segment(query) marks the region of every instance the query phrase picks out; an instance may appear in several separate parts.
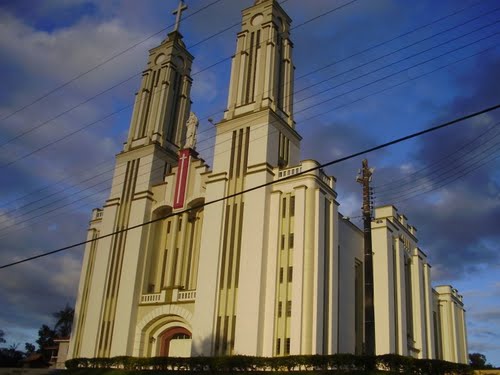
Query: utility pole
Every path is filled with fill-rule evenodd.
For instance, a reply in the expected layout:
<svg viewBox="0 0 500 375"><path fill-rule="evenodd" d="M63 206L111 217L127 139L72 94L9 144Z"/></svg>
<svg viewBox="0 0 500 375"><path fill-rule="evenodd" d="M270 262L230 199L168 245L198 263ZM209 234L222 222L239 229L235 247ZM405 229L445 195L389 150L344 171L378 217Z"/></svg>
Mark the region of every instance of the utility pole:
<svg viewBox="0 0 500 375"><path fill-rule="evenodd" d="M362 169L359 173L356 180L363 186L363 204L362 208L364 227L364 319L365 323L364 326L365 330L364 335L364 354L369 355L375 355L375 328L374 305L373 270L373 259L371 229L371 212L372 212L370 183L374 169L368 167L368 159L362 160Z"/></svg>

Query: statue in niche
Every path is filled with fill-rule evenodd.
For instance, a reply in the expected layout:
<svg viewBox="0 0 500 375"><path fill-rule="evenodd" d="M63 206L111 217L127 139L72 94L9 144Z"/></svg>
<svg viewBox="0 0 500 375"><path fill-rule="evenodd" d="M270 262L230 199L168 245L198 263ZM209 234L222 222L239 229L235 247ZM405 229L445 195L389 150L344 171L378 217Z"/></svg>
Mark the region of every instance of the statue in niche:
<svg viewBox="0 0 500 375"><path fill-rule="evenodd" d="M187 129L186 134L186 140L184 145L184 149L189 148L194 150L196 148L197 132L199 121L195 114L191 112L186 124Z"/></svg>

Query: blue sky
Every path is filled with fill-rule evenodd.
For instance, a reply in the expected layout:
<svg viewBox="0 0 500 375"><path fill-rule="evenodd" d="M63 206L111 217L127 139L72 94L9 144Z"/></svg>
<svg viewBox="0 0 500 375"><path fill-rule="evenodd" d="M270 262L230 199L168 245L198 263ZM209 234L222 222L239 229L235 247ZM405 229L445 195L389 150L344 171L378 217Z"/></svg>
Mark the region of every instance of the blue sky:
<svg viewBox="0 0 500 375"><path fill-rule="evenodd" d="M5 119L13 112L114 55L173 24L177 1L87 0L0 1L0 68L2 81L0 101L0 264L84 240L91 208L100 206L107 197L114 160L126 137L134 95L150 49L167 36L165 30L36 103ZM297 77L295 103L297 130L303 135L302 156L324 162L460 116L499 103L500 12L495 1L423 1L358 0L338 10L332 10L350 1L326 0L286 0L283 5L293 20L294 60ZM470 351L482 352L494 363L500 366L500 247L500 179L498 138L500 115L497 111L421 138L369 155L370 164L377 168L373 181L377 203L394 203L418 229L419 245L432 262L434 284L451 284L460 289L466 303ZM0 271L0 325L10 343L34 341L40 324L51 323L51 313L74 301L82 256L81 248ZM230 64L228 59L234 52L237 26L198 45L204 39L241 21L240 11L251 4L251 0L221 0L198 14L186 18L180 29L194 57L192 107L201 120L198 150L211 163L214 131L207 118L220 119L226 103ZM336 176L341 212L352 217L359 216L360 188L353 180L360 165L359 158L333 167L327 171ZM188 15L213 1L188 0ZM89 100L113 85L118 87ZM209 69L204 69L221 60L225 61Z"/></svg>

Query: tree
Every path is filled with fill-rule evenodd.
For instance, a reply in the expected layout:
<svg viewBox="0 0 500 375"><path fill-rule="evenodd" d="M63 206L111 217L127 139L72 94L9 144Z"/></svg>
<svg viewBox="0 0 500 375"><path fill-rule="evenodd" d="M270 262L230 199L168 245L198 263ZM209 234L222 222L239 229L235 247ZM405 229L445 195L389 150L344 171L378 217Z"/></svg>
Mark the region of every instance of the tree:
<svg viewBox="0 0 500 375"><path fill-rule="evenodd" d="M67 304L64 309L57 312L53 313L53 315L57 320L54 328L56 333L59 337L70 337L71 331L74 315L74 309Z"/></svg>
<svg viewBox="0 0 500 375"><path fill-rule="evenodd" d="M54 339L56 335L55 331L51 329L51 328L44 324L39 330L38 333L39 337L36 341L39 347L39 351L43 351L43 349L47 347L54 346Z"/></svg>
<svg viewBox="0 0 500 375"><path fill-rule="evenodd" d="M0 348L0 367L16 367L19 365L19 361L24 358L24 353L18 350L17 349L19 345L18 343L13 343L7 348Z"/></svg>
<svg viewBox="0 0 500 375"><path fill-rule="evenodd" d="M28 355L36 351L35 345L34 345L30 343L26 342L25 345L25 349L26 355Z"/></svg>
<svg viewBox="0 0 500 375"><path fill-rule="evenodd" d="M477 369L492 368L492 365L486 363L486 356L480 353L469 353L469 360L470 366Z"/></svg>
<svg viewBox="0 0 500 375"><path fill-rule="evenodd" d="M5 337L5 334L3 330L0 330L0 343L5 343L6 341L4 337Z"/></svg>

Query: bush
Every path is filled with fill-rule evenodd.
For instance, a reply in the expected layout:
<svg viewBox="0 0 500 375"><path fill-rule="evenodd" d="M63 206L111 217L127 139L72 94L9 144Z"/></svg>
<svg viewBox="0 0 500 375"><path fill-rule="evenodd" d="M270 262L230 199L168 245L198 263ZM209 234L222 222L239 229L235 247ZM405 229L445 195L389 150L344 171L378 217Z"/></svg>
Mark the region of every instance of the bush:
<svg viewBox="0 0 500 375"><path fill-rule="evenodd" d="M77 358L66 361L66 368L71 369L120 369L132 371L143 370L170 371L187 371L217 373L221 372L225 373L263 371L333 371L368 373L378 369L397 374L432 375L469 375L473 373L471 367L467 365L451 363L439 360L423 360L391 354L374 357L349 354L335 354L333 355L297 355L269 358L238 355L232 356L182 358L172 357L162 357L142 358L123 356L108 358Z"/></svg>
<svg viewBox="0 0 500 375"><path fill-rule="evenodd" d="M413 358L392 354L387 354L385 355L377 356L377 367L381 369L389 371L398 372L409 373L409 374L414 372L414 364L415 360Z"/></svg>

